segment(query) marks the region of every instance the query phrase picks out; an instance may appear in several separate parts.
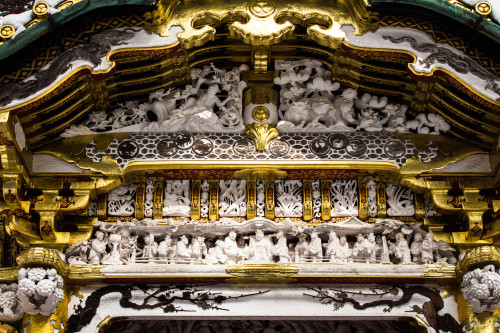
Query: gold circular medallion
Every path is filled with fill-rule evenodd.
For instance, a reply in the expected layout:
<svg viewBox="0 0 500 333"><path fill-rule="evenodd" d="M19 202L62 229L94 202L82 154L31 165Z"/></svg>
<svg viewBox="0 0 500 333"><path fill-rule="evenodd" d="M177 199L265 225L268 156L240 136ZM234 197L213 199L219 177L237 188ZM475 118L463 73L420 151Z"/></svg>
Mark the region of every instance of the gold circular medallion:
<svg viewBox="0 0 500 333"><path fill-rule="evenodd" d="M258 106L254 108L252 112L252 118L255 120L260 122L265 121L268 119L269 119L270 113L269 111L266 107L262 106Z"/></svg>
<svg viewBox="0 0 500 333"><path fill-rule="evenodd" d="M42 17L48 14L49 9L49 5L46 2L42 1L41 2L37 2L33 7L33 13L38 17Z"/></svg>
<svg viewBox="0 0 500 333"><path fill-rule="evenodd" d="M481 1L476 4L475 9L477 13L483 16L485 16L489 15L492 11L492 7L490 3L486 1Z"/></svg>
<svg viewBox="0 0 500 333"><path fill-rule="evenodd" d="M8 39L12 37L15 33L15 27L11 25L2 25L0 29L0 36L4 39Z"/></svg>
<svg viewBox="0 0 500 333"><path fill-rule="evenodd" d="M251 0L249 5L249 9L251 13L257 17L262 18L268 17L269 16L274 13L275 9L275 5L273 1L271 0Z"/></svg>

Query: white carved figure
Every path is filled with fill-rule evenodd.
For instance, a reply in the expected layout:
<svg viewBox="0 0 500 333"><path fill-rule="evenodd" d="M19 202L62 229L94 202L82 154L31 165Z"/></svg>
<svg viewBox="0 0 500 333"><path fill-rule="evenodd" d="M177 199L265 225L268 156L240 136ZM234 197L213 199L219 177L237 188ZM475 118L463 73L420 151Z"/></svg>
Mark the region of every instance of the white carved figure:
<svg viewBox="0 0 500 333"><path fill-rule="evenodd" d="M391 253L393 253L395 257L399 259L402 265L403 264L407 264L411 263L411 252L406 239L405 238L403 233L400 232L396 234L396 239L395 243L391 244Z"/></svg>
<svg viewBox="0 0 500 333"><path fill-rule="evenodd" d="M447 131L451 128L439 114L420 114L413 120L407 120L406 115L409 106L389 101L387 97L380 97L365 93L359 97L356 90L349 88L343 90L338 96L333 95L340 87L340 83L331 81L332 73L324 69L319 61L305 59L297 61L287 61L277 60L275 64L276 69L280 71L280 75L274 81L280 88L280 101L279 112L280 120L276 128L283 132L308 132L357 131L363 130L370 132L382 131L395 132L408 132L412 129L419 134L439 134Z"/></svg>
<svg viewBox="0 0 500 333"><path fill-rule="evenodd" d="M173 263L173 261L172 261L175 256L175 247L172 246L172 241L171 234L167 234L164 238L159 244L157 250L160 263Z"/></svg>
<svg viewBox="0 0 500 333"><path fill-rule="evenodd" d="M431 232L427 233L422 243L422 250L421 259L424 264L433 264L434 262L434 252L436 251L437 245Z"/></svg>
<svg viewBox="0 0 500 333"><path fill-rule="evenodd" d="M100 265L101 261L106 254L107 249L108 241L105 239L104 234L102 231L98 231L94 234L96 238L91 241L91 247L88 259L89 264L96 265Z"/></svg>
<svg viewBox="0 0 500 333"><path fill-rule="evenodd" d="M191 254L192 254L191 250L188 246L189 242L186 236L182 235L176 244L176 251L177 263L183 263L187 261L191 258Z"/></svg>
<svg viewBox="0 0 500 333"><path fill-rule="evenodd" d="M158 252L158 246L157 242L155 242L153 237L150 237L150 235L146 235L145 237L144 235L144 246L142 250L142 258L152 258L157 256Z"/></svg>
<svg viewBox="0 0 500 333"><path fill-rule="evenodd" d="M219 204L219 216L244 216L246 213L246 180L221 180L219 185L220 189Z"/></svg>
<svg viewBox="0 0 500 333"><path fill-rule="evenodd" d="M276 207L275 212L276 216L281 217L302 217L302 182L298 180L286 180L284 181L276 181Z"/></svg>
<svg viewBox="0 0 500 333"><path fill-rule="evenodd" d="M352 259L352 251L347 240L345 236L341 236L339 240L339 244L335 253L335 260L343 262L345 262L348 260Z"/></svg>
<svg viewBox="0 0 500 333"><path fill-rule="evenodd" d="M111 190L108 194L108 211L110 215L119 216L132 216L134 212L134 205L136 189L136 184L132 184L127 186L121 186L115 189Z"/></svg>
<svg viewBox="0 0 500 333"><path fill-rule="evenodd" d="M87 120L79 125L73 125L60 135L66 138L75 136L99 133L132 132L176 132L180 131L199 132L240 132L244 129L242 113L242 100L243 90L248 86L245 82L240 80L240 71L248 69L248 65L242 65L231 70L219 69L212 64L199 68L191 69L190 76L193 81L182 89L159 90L150 94L148 102L140 104L136 101L129 101L109 114L102 111L96 111L90 114Z"/></svg>
<svg viewBox="0 0 500 333"><path fill-rule="evenodd" d="M32 315L38 315L49 316L55 312L59 304L64 299L63 282L62 278L55 269L47 269L38 267L32 268L21 268L18 273L18 286L17 295L20 303L25 313Z"/></svg>
<svg viewBox="0 0 500 333"><path fill-rule="evenodd" d="M238 261L238 257L239 249L236 240L237 235L235 231L231 230L226 238L225 237L224 244L224 252L227 257L227 260L228 264L234 264Z"/></svg>
<svg viewBox="0 0 500 333"><path fill-rule="evenodd" d="M89 252L90 248L88 241L82 241L74 244L69 247L65 252L67 260L70 265L82 265L89 264L88 257Z"/></svg>
<svg viewBox="0 0 500 333"><path fill-rule="evenodd" d="M338 250L340 244L339 243L339 239L336 234L334 230L330 231L329 236L328 242L326 245L326 258L329 258L330 263L331 262L335 262L336 260L336 254Z"/></svg>
<svg viewBox="0 0 500 333"><path fill-rule="evenodd" d="M415 263L419 264L423 262L422 258L423 244L423 238L421 234L417 232L414 236L414 239L411 245L410 251L412 256L412 262Z"/></svg>
<svg viewBox="0 0 500 333"><path fill-rule="evenodd" d="M299 240L295 247L294 252L295 261L298 262L304 262L305 260L304 256L309 246L309 242L307 240L307 235L303 233L299 235Z"/></svg>
<svg viewBox="0 0 500 333"><path fill-rule="evenodd" d="M145 196L144 208L145 216L150 218L153 217L154 197L154 181L146 181Z"/></svg>
<svg viewBox="0 0 500 333"><path fill-rule="evenodd" d="M313 231L311 234L311 238L306 250L304 254L307 257L313 262L318 262L322 261L323 257L322 252L322 243L320 238L319 237L317 232Z"/></svg>
<svg viewBox="0 0 500 333"><path fill-rule="evenodd" d="M370 217L376 217L378 208L377 207L377 197L376 182L374 181L368 181L367 184L368 207L368 212Z"/></svg>
<svg viewBox="0 0 500 333"><path fill-rule="evenodd" d="M167 180L165 188L164 199L163 216L173 216L190 217L190 187L189 180Z"/></svg>
<svg viewBox="0 0 500 333"><path fill-rule="evenodd" d="M332 216L358 216L358 201L357 180L332 180L331 185Z"/></svg>
<svg viewBox="0 0 500 333"><path fill-rule="evenodd" d="M205 262L208 264L225 264L227 261L227 256L223 253L225 253L224 248L224 241L220 240L217 240L215 244L216 246L209 249L208 248L208 253L207 253Z"/></svg>
<svg viewBox="0 0 500 333"><path fill-rule="evenodd" d="M10 284L0 284L0 321L5 322L14 322L19 320L23 318L24 311L20 304L17 296L18 286L15 282Z"/></svg>
<svg viewBox="0 0 500 333"><path fill-rule="evenodd" d="M283 232L281 231L276 234L277 242L273 247L272 250L272 254L279 257L279 263L286 263L291 262L291 259L289 251L287 244L287 240Z"/></svg>
<svg viewBox="0 0 500 333"><path fill-rule="evenodd" d="M249 261L257 263L268 263L272 262L272 243L268 237L264 236L263 230L258 229L255 234L255 237L250 239L249 250Z"/></svg>
<svg viewBox="0 0 500 333"><path fill-rule="evenodd" d="M500 269L498 272L494 265L488 265L483 268L477 268L464 274L462 281L462 293L475 313L480 313L485 311L494 312L500 308Z"/></svg>
<svg viewBox="0 0 500 333"><path fill-rule="evenodd" d="M204 260L203 259L207 254L207 249L204 241L204 237L193 237L190 244L189 248L191 252L191 257L194 263L200 263Z"/></svg>
<svg viewBox="0 0 500 333"><path fill-rule="evenodd" d="M360 234L357 235L357 240L353 247L352 252L353 259L359 261L363 261L367 260L367 255L368 253L366 247L366 240L364 235L360 233Z"/></svg>
<svg viewBox="0 0 500 333"><path fill-rule="evenodd" d="M366 261L372 263L376 262L376 239L374 233L370 233L366 239L365 240L366 257Z"/></svg>
<svg viewBox="0 0 500 333"><path fill-rule="evenodd" d="M387 208L387 214L391 216L411 216L415 214L414 201L413 191L407 188L400 186L395 186L387 182L386 189L388 210Z"/></svg>

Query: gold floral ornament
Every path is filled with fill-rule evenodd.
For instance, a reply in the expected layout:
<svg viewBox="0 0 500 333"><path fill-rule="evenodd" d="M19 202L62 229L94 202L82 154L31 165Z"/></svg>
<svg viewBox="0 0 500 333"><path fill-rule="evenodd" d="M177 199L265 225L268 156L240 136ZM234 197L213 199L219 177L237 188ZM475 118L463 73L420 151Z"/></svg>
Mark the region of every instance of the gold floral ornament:
<svg viewBox="0 0 500 333"><path fill-rule="evenodd" d="M477 3L475 7L475 11L479 14L483 16L487 16L492 12L492 8L491 4L487 1L481 1Z"/></svg>
<svg viewBox="0 0 500 333"><path fill-rule="evenodd" d="M16 30L14 26L10 25L2 25L0 29L0 36L5 40L11 39L13 35L14 35Z"/></svg>
<svg viewBox="0 0 500 333"><path fill-rule="evenodd" d="M265 121L269 118L269 111L266 107L262 106L257 106L252 112L253 119L257 121L250 124L246 125L245 130L245 135L254 141L256 145L257 150L261 151L265 151L267 146L268 142L279 135L276 125Z"/></svg>
<svg viewBox="0 0 500 333"><path fill-rule="evenodd" d="M369 0L340 0L332 3L320 0L303 1L299 0L251 0L247 1L221 0L202 1L198 0L160 0L155 11L146 16L153 21L147 26L148 30L163 36L168 36L170 28L174 26L180 26L185 30L177 35L179 40L185 48L200 46L209 41L214 39L217 27L229 22L228 27L231 37L239 39L249 44L269 46L291 37L296 25L301 25L307 28L307 37L323 45L338 47L346 36L341 29L342 25L353 25L356 34L361 35L376 28L373 14L368 10Z"/></svg>

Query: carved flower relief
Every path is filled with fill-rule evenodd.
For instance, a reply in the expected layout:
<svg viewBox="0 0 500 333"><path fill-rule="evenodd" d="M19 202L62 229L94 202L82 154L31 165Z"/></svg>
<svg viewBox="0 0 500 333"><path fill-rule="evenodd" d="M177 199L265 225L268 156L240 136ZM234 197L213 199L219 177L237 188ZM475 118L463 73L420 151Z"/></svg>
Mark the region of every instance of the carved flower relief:
<svg viewBox="0 0 500 333"><path fill-rule="evenodd" d="M48 316L56 311L57 307L64 297L63 282L62 278L55 269L48 269L37 267L32 268L21 268L18 273L18 285L17 296L23 311L31 315L41 315Z"/></svg>
<svg viewBox="0 0 500 333"><path fill-rule="evenodd" d="M481 269L478 268L466 273L463 277L462 282L462 291L465 298L475 313L480 313L486 311L493 312L500 309L500 270L496 271L495 265L489 265Z"/></svg>
<svg viewBox="0 0 500 333"><path fill-rule="evenodd" d="M24 311L17 297L18 288L18 284L13 283L11 284L0 284L0 321L10 322L14 322L21 319L23 317Z"/></svg>

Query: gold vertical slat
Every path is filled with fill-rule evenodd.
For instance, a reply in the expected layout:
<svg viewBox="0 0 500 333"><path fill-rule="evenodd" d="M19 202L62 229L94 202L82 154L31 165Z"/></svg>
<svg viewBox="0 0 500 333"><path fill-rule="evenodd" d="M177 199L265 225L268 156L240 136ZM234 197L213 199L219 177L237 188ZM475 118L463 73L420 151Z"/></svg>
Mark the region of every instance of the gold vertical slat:
<svg viewBox="0 0 500 333"><path fill-rule="evenodd" d="M137 183L136 188L135 212L135 218L141 220L145 218L145 183Z"/></svg>
<svg viewBox="0 0 500 333"><path fill-rule="evenodd" d="M386 189L386 184L382 182L377 182L377 216L380 217L386 217L387 213Z"/></svg>
<svg viewBox="0 0 500 333"><path fill-rule="evenodd" d="M312 192L312 180L304 180L302 181L303 189L303 220L308 221L312 220L313 216Z"/></svg>
<svg viewBox="0 0 500 333"><path fill-rule="evenodd" d="M321 205L321 212L322 218L325 222L326 221L331 219L331 181L329 180L321 180L321 196L322 200Z"/></svg>
<svg viewBox="0 0 500 333"><path fill-rule="evenodd" d="M265 183L265 217L269 219L274 219L275 215L275 182L272 180L266 180Z"/></svg>
<svg viewBox="0 0 500 333"><path fill-rule="evenodd" d="M99 219L105 219L107 214L107 194L102 194L98 196L97 201L97 215Z"/></svg>
<svg viewBox="0 0 500 333"><path fill-rule="evenodd" d="M162 180L158 180L160 181L155 181L154 188L153 212L153 218L156 219L161 219L163 216L163 199L164 185L164 181Z"/></svg>
<svg viewBox="0 0 500 333"><path fill-rule="evenodd" d="M416 219L420 219L424 217L425 215L425 208L423 196L414 192L415 216Z"/></svg>
<svg viewBox="0 0 500 333"><path fill-rule="evenodd" d="M218 220L219 216L218 217L219 207L219 180L210 180L209 199L209 220Z"/></svg>
<svg viewBox="0 0 500 333"><path fill-rule="evenodd" d="M191 209L190 213L191 219L195 220L199 220L200 218L200 206L201 184L201 180L192 180L192 189L191 194L192 192L191 201Z"/></svg>
<svg viewBox="0 0 500 333"><path fill-rule="evenodd" d="M359 204L359 218L362 219L367 219L368 217L368 199L367 186L367 182L365 181L358 181Z"/></svg>
<svg viewBox="0 0 500 333"><path fill-rule="evenodd" d="M246 182L247 186L247 219L251 219L256 217L257 216L256 207L257 202L256 195L257 197L256 190L256 181L254 180L249 180Z"/></svg>

